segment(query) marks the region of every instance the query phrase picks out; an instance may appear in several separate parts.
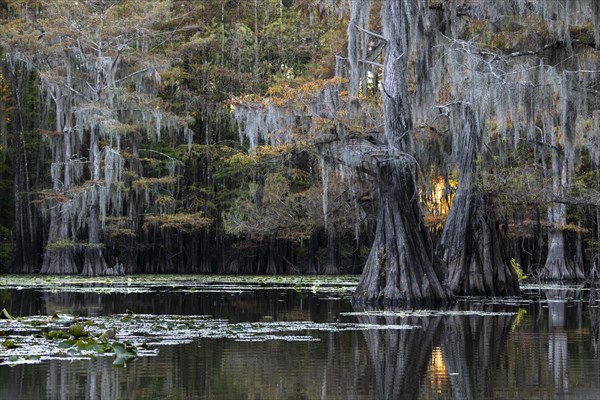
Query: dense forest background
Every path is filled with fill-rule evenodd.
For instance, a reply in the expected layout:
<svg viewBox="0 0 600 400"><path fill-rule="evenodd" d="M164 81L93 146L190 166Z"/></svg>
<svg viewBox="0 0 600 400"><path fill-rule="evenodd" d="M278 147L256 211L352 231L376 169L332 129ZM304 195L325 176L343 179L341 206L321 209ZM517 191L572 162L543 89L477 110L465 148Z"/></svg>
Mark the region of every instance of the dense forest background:
<svg viewBox="0 0 600 400"><path fill-rule="evenodd" d="M1 0L0 5L0 187L0 272L101 275L127 273L361 273L379 277L363 283L363 291L396 300L395 283L427 276L419 291L432 288L436 298L449 288L453 293L515 294L516 266L525 274L543 279L580 279L597 274L600 264L600 3L593 0L420 0L412 2L376 0L51 0ZM422 266L405 268L406 259L419 259ZM436 293L435 275L445 286ZM401 275L410 269L417 278Z"/></svg>

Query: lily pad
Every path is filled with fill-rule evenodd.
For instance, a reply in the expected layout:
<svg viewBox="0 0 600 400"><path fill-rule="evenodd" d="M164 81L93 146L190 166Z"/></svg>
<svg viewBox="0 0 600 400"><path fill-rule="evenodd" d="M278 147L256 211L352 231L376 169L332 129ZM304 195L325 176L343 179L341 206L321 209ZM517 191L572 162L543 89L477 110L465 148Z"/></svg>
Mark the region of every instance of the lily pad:
<svg viewBox="0 0 600 400"><path fill-rule="evenodd" d="M22 347L18 345L12 340L8 339L6 339L6 340L2 342L2 346L6 348L7 349L16 349Z"/></svg>
<svg viewBox="0 0 600 400"><path fill-rule="evenodd" d="M116 356L113 362L113 366L120 367L124 367L127 362L137 357L137 353L132 346L128 346L122 343L117 343L112 344L112 349Z"/></svg>
<svg viewBox="0 0 600 400"><path fill-rule="evenodd" d="M78 338L83 337L88 335L84 328L81 324L77 323L75 323L69 327L68 332L72 337Z"/></svg>

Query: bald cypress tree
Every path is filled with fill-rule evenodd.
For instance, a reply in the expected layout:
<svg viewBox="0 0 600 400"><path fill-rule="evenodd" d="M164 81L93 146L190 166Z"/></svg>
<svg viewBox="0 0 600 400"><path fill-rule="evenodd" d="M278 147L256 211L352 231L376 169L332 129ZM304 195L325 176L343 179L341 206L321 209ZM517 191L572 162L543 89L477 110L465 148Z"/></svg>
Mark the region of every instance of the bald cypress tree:
<svg viewBox="0 0 600 400"><path fill-rule="evenodd" d="M358 286L352 300L358 303L404 304L409 305L445 302L451 298L443 284L444 274L441 263L435 254L432 240L423 220L415 175L416 167L411 156L414 131L409 92L408 61L417 37L423 35L426 23L423 19L423 11L428 5L423 1L398 1L385 1L382 8L383 34L387 42L383 72L382 89L384 120L385 151L388 156L387 160L377 163L377 180L379 199L375 239Z"/></svg>

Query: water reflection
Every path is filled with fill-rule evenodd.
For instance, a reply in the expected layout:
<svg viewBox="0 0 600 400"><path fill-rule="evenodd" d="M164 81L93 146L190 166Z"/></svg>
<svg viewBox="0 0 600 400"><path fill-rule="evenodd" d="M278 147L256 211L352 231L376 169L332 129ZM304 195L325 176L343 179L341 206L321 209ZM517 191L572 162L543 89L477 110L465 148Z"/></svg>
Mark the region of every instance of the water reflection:
<svg viewBox="0 0 600 400"><path fill-rule="evenodd" d="M592 335L591 336L594 353L597 357L599 355L600 347L600 290L595 290L591 292L590 298L589 311Z"/></svg>
<svg viewBox="0 0 600 400"><path fill-rule="evenodd" d="M415 399L419 397L419 389L426 373L433 349L439 344L442 332L442 317L401 317L357 316L360 323L367 324L378 324L419 326L419 328L411 329L369 330L363 331L367 347L372 361L375 374L375 383L377 390L377 399ZM356 311L372 311L361 308Z"/></svg>
<svg viewBox="0 0 600 400"><path fill-rule="evenodd" d="M382 322L391 325L405 324L420 327L419 329L401 330L372 330L363 332L374 367L379 399L455 398L460 399L469 399L492 398L496 372L515 315L488 315L496 310L492 307L474 306L470 311L481 311L484 315L457 315L455 308L446 311L454 315L398 318L394 317L358 316L360 322L373 324Z"/></svg>
<svg viewBox="0 0 600 400"><path fill-rule="evenodd" d="M156 293L110 294L0 290L0 309L6 307L13 315L33 315L67 311L82 315L107 315L131 310L137 313L168 314L206 314L234 322L251 321L278 321L357 322L364 324L419 326L414 329L375 329L339 332L299 332L319 338L319 342L238 342L222 339L198 339L189 344L160 347L158 356L134 360L122 369L112 367L110 359L100 358L87 361L53 360L38 365L0 366L0 399L135 399L153 398L192 399L395 399L596 398L600 388L600 365L597 348L600 329L599 292L577 290L547 290L536 293L529 303L491 305L487 302L464 301L449 313L434 315L373 315L363 308L354 310L348 301L331 299L327 294L288 290L261 290L232 293L191 293L162 288ZM357 316L344 316L349 311L368 312ZM469 314L459 314L459 310L471 310Z"/></svg>
<svg viewBox="0 0 600 400"><path fill-rule="evenodd" d="M567 298L570 293L566 290L546 290L545 294L548 301L549 315L548 359L553 375L553 381L558 390L568 393L569 387L568 354L566 323L566 318Z"/></svg>
<svg viewBox="0 0 600 400"><path fill-rule="evenodd" d="M449 316L444 319L445 330L442 345L442 352L449 374L453 394L456 399L465 399L488 398L493 397L493 391L498 364L505 350L506 342L515 315L489 315L483 316L469 315L467 316ZM478 310L484 312L495 311L492 307L477 306Z"/></svg>

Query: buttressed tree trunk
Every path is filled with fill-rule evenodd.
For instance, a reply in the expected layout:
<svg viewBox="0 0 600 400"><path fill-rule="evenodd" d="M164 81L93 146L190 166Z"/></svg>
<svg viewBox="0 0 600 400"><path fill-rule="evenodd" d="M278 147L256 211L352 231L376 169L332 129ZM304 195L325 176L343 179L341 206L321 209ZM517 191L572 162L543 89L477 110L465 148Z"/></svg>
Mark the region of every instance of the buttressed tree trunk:
<svg viewBox="0 0 600 400"><path fill-rule="evenodd" d="M79 272L75 260L74 247L69 230L69 213L64 210L68 205L67 201L61 201L57 206L52 208L50 214L50 225L48 242L43 255L42 274L75 274ZM59 135L56 139L53 166L60 172L53 174L53 184L55 193L61 190L66 194L71 188L71 143L72 129L70 97L62 92L59 86L55 86L53 96L56 107L56 131ZM59 166L64 164L61 174ZM60 184L61 176L62 175L62 188Z"/></svg>
<svg viewBox="0 0 600 400"><path fill-rule="evenodd" d="M499 234L494 211L489 199L478 187L475 178L477 174L477 156L481 150L482 131L474 112L469 104L462 103L455 106L463 112L454 112L454 118L460 118L462 128L458 149L459 175L458 188L452 203L452 207L446 221L438 250L440 257L448 264L448 286L455 295L481 295L494 296L499 295L510 296L520 294L517 275L510 265L504 250L499 241Z"/></svg>
<svg viewBox="0 0 600 400"><path fill-rule="evenodd" d="M88 247L86 248L84 265L82 275L89 276L93 276L107 274L108 265L102 252L102 244L100 239L101 233L100 211L97 199L95 198L89 208L88 239ZM95 184L99 184L100 178L100 172L101 162L98 141L98 133L93 131L91 142L91 149L90 153L91 165L91 173L92 179Z"/></svg>
<svg viewBox="0 0 600 400"><path fill-rule="evenodd" d="M385 58L383 78L384 130L386 141L387 159L376 163L379 201L375 239L353 299L355 303L370 303L393 304L412 306L448 302L451 296L442 283L443 276L440 263L434 252L429 232L426 228L418 200L418 194L412 169L413 161L407 154L411 149L412 135L412 119L409 101L407 72L411 25L418 10L424 7L423 0L389 0L382 5L383 33L387 40L387 53Z"/></svg>
<svg viewBox="0 0 600 400"><path fill-rule="evenodd" d="M548 207L548 221L552 224L549 229L548 236L548 253L544 267L540 274L540 278L544 280L579 280L586 279L580 264L576 265L570 257L566 240L565 231L561 228L567 224L567 209L566 204L554 203ZM561 197L567 184L567 163L564 155L559 154L557 133L554 130L550 132L551 138L552 153L551 158L552 192L554 196ZM569 129L569 126L562 129Z"/></svg>

